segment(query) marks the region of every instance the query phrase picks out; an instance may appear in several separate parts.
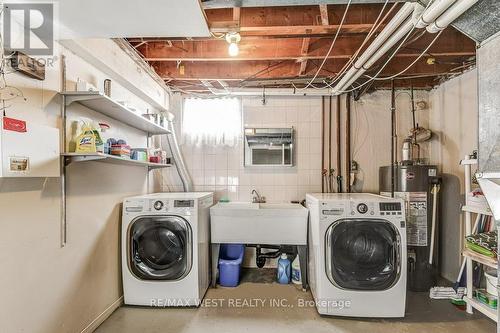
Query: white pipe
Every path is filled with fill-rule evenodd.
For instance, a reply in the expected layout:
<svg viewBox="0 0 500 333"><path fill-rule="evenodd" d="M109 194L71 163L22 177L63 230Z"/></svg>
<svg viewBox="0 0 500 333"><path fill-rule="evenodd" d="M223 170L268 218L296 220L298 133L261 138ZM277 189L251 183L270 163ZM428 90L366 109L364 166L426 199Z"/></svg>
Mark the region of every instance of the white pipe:
<svg viewBox="0 0 500 333"><path fill-rule="evenodd" d="M349 79L345 81L341 87L341 82L334 88L333 93L338 94L348 87L353 83L362 75L391 48L407 34L410 32L414 25L413 20L410 16L400 27L397 31L393 33L391 37L385 41L383 45L377 48L376 52L366 61L364 63L361 67L355 68L351 68L348 73L352 71L354 72Z"/></svg>
<svg viewBox="0 0 500 333"><path fill-rule="evenodd" d="M432 33L436 33L444 29L456 19L460 16L479 0L459 0L450 7L440 16L431 24L426 28L428 32Z"/></svg>
<svg viewBox="0 0 500 333"><path fill-rule="evenodd" d="M414 25L412 18L408 18L394 34L377 50L375 54L363 65L363 68L367 70L377 61L388 51L413 29Z"/></svg>
<svg viewBox="0 0 500 333"><path fill-rule="evenodd" d="M454 3L457 1L455 0L437 0L426 9L421 17L416 24L416 28L424 28L431 24L446 10Z"/></svg>
<svg viewBox="0 0 500 333"><path fill-rule="evenodd" d="M435 241L436 220L437 210L437 202L438 186L440 185L434 185L432 190L433 196L433 209L432 214L431 235L431 239L429 257L429 264L431 265L433 264L433 260Z"/></svg>
<svg viewBox="0 0 500 333"><path fill-rule="evenodd" d="M171 131L167 136L167 141L171 151L173 160L177 171L182 183L185 192L194 192L193 182L188 170L185 164L183 156L180 150L179 144L178 144L176 132L175 133L174 117L170 112L167 117L167 128Z"/></svg>
<svg viewBox="0 0 500 333"><path fill-rule="evenodd" d="M338 83L334 89L334 90L342 91L340 88L344 87L351 78L354 73L363 66L366 61L376 52L379 47L383 45L385 41L389 38L412 13L416 7L416 4L409 3L405 3L405 4L392 19L358 59L351 68Z"/></svg>
<svg viewBox="0 0 500 333"><path fill-rule="evenodd" d="M263 94L266 96L289 96L293 97L314 96L331 96L331 89L327 88L320 89L310 88L303 90L298 91L292 88L266 88L265 91L261 88L229 88L228 86L227 90L214 88L211 91L212 94L218 96L263 96Z"/></svg>

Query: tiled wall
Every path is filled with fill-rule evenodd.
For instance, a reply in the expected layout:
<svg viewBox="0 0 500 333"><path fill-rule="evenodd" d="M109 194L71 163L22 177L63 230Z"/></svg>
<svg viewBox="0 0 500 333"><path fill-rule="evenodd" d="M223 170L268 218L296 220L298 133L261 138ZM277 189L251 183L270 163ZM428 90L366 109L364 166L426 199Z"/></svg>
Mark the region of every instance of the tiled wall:
<svg viewBox="0 0 500 333"><path fill-rule="evenodd" d="M294 127L296 131L296 162L294 167L269 167L265 168L243 167L243 141L241 137L237 146L221 148L182 145L182 151L194 182L196 191L215 191L217 200L225 196L232 201L248 201L252 199L251 193L254 188L266 197L268 202L285 202L305 199L306 192L320 192L321 185L321 98L315 97L268 97L264 106L261 98L245 97L242 101L243 125L252 127Z"/></svg>

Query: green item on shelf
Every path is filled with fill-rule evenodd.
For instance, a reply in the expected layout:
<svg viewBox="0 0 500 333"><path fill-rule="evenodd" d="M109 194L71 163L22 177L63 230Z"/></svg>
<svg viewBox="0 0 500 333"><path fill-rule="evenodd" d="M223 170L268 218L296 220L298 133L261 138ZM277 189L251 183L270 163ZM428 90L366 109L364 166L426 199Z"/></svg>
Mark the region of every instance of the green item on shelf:
<svg viewBox="0 0 500 333"><path fill-rule="evenodd" d="M498 297L495 296L488 293L487 293L485 289L475 289L473 292L473 297L482 303L493 309L497 309L498 303Z"/></svg>
<svg viewBox="0 0 500 333"><path fill-rule="evenodd" d="M222 198L218 201L221 203L228 203L231 201L227 198Z"/></svg>
<svg viewBox="0 0 500 333"><path fill-rule="evenodd" d="M466 246L469 249L480 254L490 257L495 258L495 253L481 246L467 241Z"/></svg>
<svg viewBox="0 0 500 333"><path fill-rule="evenodd" d="M497 247L498 241L498 231L493 231L491 232L486 232L470 235L466 237L466 244L468 248L474 251L489 257L496 258L498 255Z"/></svg>

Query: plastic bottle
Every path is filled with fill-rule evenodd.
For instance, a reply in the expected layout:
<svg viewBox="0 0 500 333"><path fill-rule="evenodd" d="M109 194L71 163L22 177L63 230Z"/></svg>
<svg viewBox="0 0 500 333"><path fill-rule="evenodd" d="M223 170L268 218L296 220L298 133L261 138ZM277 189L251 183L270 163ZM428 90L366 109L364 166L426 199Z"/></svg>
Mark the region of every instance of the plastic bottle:
<svg viewBox="0 0 500 333"><path fill-rule="evenodd" d="M288 284L290 283L291 275L291 265L290 261L285 253L283 253L278 261L278 268L277 279L280 284Z"/></svg>
<svg viewBox="0 0 500 333"><path fill-rule="evenodd" d="M83 153L96 152L96 138L93 132L92 127L87 124L88 123L83 123L81 130L81 134L76 138L76 147L75 152L79 153Z"/></svg>
<svg viewBox="0 0 500 333"><path fill-rule="evenodd" d="M296 284L302 284L302 276L301 274L299 257L298 254L292 263L292 271L291 278L293 283Z"/></svg>

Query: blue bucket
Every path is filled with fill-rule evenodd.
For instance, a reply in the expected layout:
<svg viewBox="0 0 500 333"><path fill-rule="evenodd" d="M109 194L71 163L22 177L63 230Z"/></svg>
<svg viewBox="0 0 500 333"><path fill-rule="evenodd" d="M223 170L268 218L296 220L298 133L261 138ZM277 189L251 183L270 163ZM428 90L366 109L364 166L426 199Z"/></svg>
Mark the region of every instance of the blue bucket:
<svg viewBox="0 0 500 333"><path fill-rule="evenodd" d="M235 287L239 284L241 268L242 263L244 254L245 246L241 244L222 244L220 248L219 261L219 282L221 286L230 287Z"/></svg>

